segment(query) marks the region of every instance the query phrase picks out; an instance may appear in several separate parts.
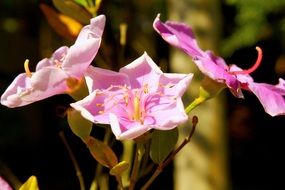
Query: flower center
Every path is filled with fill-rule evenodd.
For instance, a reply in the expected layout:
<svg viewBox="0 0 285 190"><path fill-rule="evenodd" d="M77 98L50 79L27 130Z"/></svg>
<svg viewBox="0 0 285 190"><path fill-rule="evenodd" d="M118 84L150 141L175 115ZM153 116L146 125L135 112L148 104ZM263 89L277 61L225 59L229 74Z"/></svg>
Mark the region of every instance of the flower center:
<svg viewBox="0 0 285 190"><path fill-rule="evenodd" d="M111 112L119 115L123 118L129 120L139 122L140 124L144 124L145 118L149 116L153 107L159 104L165 104L173 103L173 101L176 101L176 97L172 95L165 95L164 89L172 88L174 85L170 83L165 85L163 84L158 84L158 86L154 88L157 91L152 92L149 87L148 83L146 83L141 86L143 87L133 89L129 86L125 85L112 85L108 88L103 90L98 89L96 95L98 99L95 104L97 108L97 113L100 114L110 113ZM163 97L163 101L159 100Z"/></svg>
<svg viewBox="0 0 285 190"><path fill-rule="evenodd" d="M111 112L118 109L123 110L125 111L126 115L130 120L140 122L142 125L143 123L145 113L145 109L142 103L144 102L145 96L149 93L148 84L144 84L143 87L136 89L131 89L129 86L125 85L112 85L108 88L104 90L98 90L97 94L99 99L100 94L101 95L107 95L103 102L98 103L94 104L99 108L103 108L103 110L98 111L99 115L107 112Z"/></svg>
<svg viewBox="0 0 285 190"><path fill-rule="evenodd" d="M29 61L27 58L24 63L24 69L27 77L31 78L32 76L32 74L29 68Z"/></svg>
<svg viewBox="0 0 285 190"><path fill-rule="evenodd" d="M256 49L258 53L257 59L254 65L250 68L245 70L237 71L232 71L228 73L235 75L240 74L249 74L253 72L259 67L262 60L262 50L261 48L257 46Z"/></svg>

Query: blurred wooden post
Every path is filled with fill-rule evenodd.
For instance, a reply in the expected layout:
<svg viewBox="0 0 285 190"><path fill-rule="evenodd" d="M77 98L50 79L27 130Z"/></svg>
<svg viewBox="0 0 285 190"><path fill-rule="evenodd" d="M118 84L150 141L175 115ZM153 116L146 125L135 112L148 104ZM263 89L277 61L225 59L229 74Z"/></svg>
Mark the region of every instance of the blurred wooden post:
<svg viewBox="0 0 285 190"><path fill-rule="evenodd" d="M197 115L199 119L195 134L191 142L180 152L175 160L175 166L174 181L176 190L226 190L230 189L227 162L227 139L225 126L224 109L224 96L221 92L219 96L208 101L197 108L190 113L190 117ZM221 33L222 18L219 0L170 0L168 6L169 13L168 18L170 20L181 21L186 23L192 27L198 39L200 45L204 50L209 49L216 51ZM191 84L185 102L191 102L197 95L202 75L191 61L191 58L173 47L170 56L171 71L181 73L194 72L194 79ZM180 129L185 138L189 132L190 128L186 126Z"/></svg>

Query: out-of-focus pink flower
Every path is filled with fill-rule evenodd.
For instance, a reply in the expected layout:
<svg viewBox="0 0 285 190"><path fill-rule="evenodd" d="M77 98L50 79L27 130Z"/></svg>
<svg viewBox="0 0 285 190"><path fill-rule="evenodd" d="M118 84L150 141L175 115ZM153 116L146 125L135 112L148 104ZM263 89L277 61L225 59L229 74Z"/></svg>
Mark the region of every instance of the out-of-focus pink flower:
<svg viewBox="0 0 285 190"><path fill-rule="evenodd" d="M285 87L283 79L279 79L279 85L273 85L262 83L256 83L249 74L253 72L259 65L261 61L262 55L261 48L257 47L258 54L258 58L256 62L253 67L247 70L243 70L235 65L228 66L222 58L214 55L211 51L204 51L200 49L196 40L193 32L191 28L183 23L176 22L170 21L164 22L166 23L161 22L158 15L154 21L153 26L156 31L160 34L162 38L170 44L182 50L187 54L193 58L193 62L197 65L201 72L210 78L220 83L224 83L231 91L236 97L243 98L243 95L241 89L244 89L250 91L255 94L261 103L264 108L266 112L272 116L281 115L285 115L285 101L283 96L285 95Z"/></svg>
<svg viewBox="0 0 285 190"><path fill-rule="evenodd" d="M9 182L6 182L0 175L0 190L13 190L12 187L7 183Z"/></svg>
<svg viewBox="0 0 285 190"><path fill-rule="evenodd" d="M46 58L42 60L37 64L35 72L31 73L28 67L28 61L25 62L25 69L26 73L23 73L17 76L1 97L1 104L11 108L22 106L41 100L54 95L71 92L76 89L80 83L84 73L96 55L100 46L101 38L105 24L105 15L100 15L90 20L90 24L82 28L76 41L70 48L64 46L56 50L50 58Z"/></svg>
<svg viewBox="0 0 285 190"><path fill-rule="evenodd" d="M181 97L187 88L192 78L192 74L173 74L163 73L145 52L143 55L125 67L121 68L119 72L115 72L103 69L92 67L87 71L87 75L92 78L93 83L89 83L89 87L94 91L91 94L82 100L71 104L72 107L81 112L82 116L95 123L110 124L113 132L117 139L133 139L141 135L151 129L167 130L171 129L184 122L189 118L185 113Z"/></svg>

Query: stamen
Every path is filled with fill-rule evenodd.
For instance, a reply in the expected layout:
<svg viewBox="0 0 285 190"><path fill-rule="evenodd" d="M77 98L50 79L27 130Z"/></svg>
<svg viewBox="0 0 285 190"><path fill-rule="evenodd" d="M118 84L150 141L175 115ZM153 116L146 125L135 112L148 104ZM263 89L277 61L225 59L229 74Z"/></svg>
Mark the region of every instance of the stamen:
<svg viewBox="0 0 285 190"><path fill-rule="evenodd" d="M29 61L27 58L24 63L24 69L27 77L31 78L32 77L32 73L30 72L29 65Z"/></svg>
<svg viewBox="0 0 285 190"><path fill-rule="evenodd" d="M141 116L140 111L140 100L138 96L136 95L134 99L134 119L135 121L139 121L140 119L140 114Z"/></svg>
<svg viewBox="0 0 285 190"><path fill-rule="evenodd" d="M124 102L125 100L125 105L128 106L128 101L129 103L128 99L128 97L129 99L128 94L126 94L123 96Z"/></svg>
<svg viewBox="0 0 285 190"><path fill-rule="evenodd" d="M62 65L61 61L55 60L54 61L55 65L57 68L61 68L61 63Z"/></svg>
<svg viewBox="0 0 285 190"><path fill-rule="evenodd" d="M148 86L148 85L146 82L143 86L143 90L146 95L149 91Z"/></svg>
<svg viewBox="0 0 285 190"><path fill-rule="evenodd" d="M229 73L231 74L235 74L233 75L240 74L249 74L253 72L259 67L262 60L262 50L261 48L257 46L256 49L258 53L258 56L256 61L254 65L250 68L245 70L239 71L233 71Z"/></svg>

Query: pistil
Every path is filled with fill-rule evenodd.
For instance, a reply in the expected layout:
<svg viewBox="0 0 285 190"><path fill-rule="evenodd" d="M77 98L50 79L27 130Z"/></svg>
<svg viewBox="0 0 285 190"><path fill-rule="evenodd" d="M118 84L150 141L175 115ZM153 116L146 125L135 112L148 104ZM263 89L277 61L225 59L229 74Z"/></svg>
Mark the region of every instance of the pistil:
<svg viewBox="0 0 285 190"><path fill-rule="evenodd" d="M258 56L256 61L254 65L250 68L245 70L237 71L232 71L228 73L235 75L240 74L249 74L253 72L259 67L262 60L262 50L261 48L257 46L256 49L258 53Z"/></svg>
<svg viewBox="0 0 285 190"><path fill-rule="evenodd" d="M140 109L140 99L136 93L134 100L134 115L133 116L135 121L140 121L141 118L139 117L141 116Z"/></svg>

